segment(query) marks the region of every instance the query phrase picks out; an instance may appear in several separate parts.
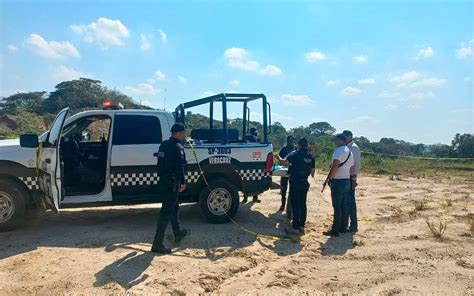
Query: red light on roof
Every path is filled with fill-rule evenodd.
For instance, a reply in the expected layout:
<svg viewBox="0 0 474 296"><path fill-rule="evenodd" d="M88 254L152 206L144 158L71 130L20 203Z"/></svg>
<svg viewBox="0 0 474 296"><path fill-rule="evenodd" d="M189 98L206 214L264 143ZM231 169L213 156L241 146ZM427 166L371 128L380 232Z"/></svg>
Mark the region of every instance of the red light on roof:
<svg viewBox="0 0 474 296"><path fill-rule="evenodd" d="M105 110L109 109L114 110L119 110L124 109L123 103L122 105L118 100L107 100L109 101L104 101L102 104L103 109Z"/></svg>

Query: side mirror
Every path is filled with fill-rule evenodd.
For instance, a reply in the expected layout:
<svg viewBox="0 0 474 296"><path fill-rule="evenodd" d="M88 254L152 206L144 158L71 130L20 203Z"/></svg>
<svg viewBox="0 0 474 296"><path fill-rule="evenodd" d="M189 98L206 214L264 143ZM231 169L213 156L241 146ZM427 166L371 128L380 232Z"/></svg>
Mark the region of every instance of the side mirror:
<svg viewBox="0 0 474 296"><path fill-rule="evenodd" d="M20 145L21 147L30 148L34 148L38 147L38 135L34 134L24 134L20 136Z"/></svg>

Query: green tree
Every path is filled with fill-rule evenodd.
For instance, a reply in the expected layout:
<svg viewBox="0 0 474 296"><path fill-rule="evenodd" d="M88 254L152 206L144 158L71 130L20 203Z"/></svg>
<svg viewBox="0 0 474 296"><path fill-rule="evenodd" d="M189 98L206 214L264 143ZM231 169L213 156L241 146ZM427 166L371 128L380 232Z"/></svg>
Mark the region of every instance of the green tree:
<svg viewBox="0 0 474 296"><path fill-rule="evenodd" d="M37 112L45 101L47 92L43 91L37 92L18 93L7 97L2 98L0 102L0 114L16 114L27 111L30 112Z"/></svg>
<svg viewBox="0 0 474 296"><path fill-rule="evenodd" d="M336 131L336 129L326 122L317 122L315 123L311 123L308 128L310 134L315 136L318 137L324 135L333 135Z"/></svg>
<svg viewBox="0 0 474 296"><path fill-rule="evenodd" d="M461 134L457 133L452 141L451 149L452 149L456 157L474 157L474 134Z"/></svg>

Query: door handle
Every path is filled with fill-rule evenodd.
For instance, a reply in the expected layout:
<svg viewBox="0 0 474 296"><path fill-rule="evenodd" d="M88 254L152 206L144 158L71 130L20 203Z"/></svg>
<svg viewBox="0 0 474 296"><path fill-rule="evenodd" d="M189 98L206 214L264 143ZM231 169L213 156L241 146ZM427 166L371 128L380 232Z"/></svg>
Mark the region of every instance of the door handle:
<svg viewBox="0 0 474 296"><path fill-rule="evenodd" d="M158 152L156 152L154 153L153 154L154 157L158 157Z"/></svg>
<svg viewBox="0 0 474 296"><path fill-rule="evenodd" d="M47 164L51 164L51 159L50 158L46 158L45 161Z"/></svg>

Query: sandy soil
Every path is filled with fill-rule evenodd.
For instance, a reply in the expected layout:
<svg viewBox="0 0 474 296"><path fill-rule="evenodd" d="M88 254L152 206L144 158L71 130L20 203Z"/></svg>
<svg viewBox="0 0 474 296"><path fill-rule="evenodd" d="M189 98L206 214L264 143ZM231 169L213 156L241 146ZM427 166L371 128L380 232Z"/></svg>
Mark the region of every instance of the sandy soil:
<svg viewBox="0 0 474 296"><path fill-rule="evenodd" d="M191 230L191 236L180 244L172 255L158 256L148 252L152 238L159 209L157 205L125 206L63 210L59 216L49 213L33 219L20 229L9 233L0 233L0 295L40 294L45 295L68 294L197 294L206 292L228 294L334 294L380 294L384 295L405 294L474 295L474 241L470 222L473 218L473 180L457 179L434 180L420 179L390 180L386 177L361 177L358 198L361 231L355 235L345 234L337 238L326 238L320 233L330 222L331 207L328 190L320 194L322 175L317 175L317 182L313 182L308 200L309 206L308 233L301 242L279 241L258 238L241 232L234 224L210 225L201 220L197 205L183 205L181 213L182 225ZM268 234L283 234L282 228L289 223L279 211L279 190L275 189L262 194L262 204L241 204L236 220L245 227ZM433 237L425 223L426 218L447 221L447 229L442 240ZM413 213L415 201L426 200L426 209Z"/></svg>

